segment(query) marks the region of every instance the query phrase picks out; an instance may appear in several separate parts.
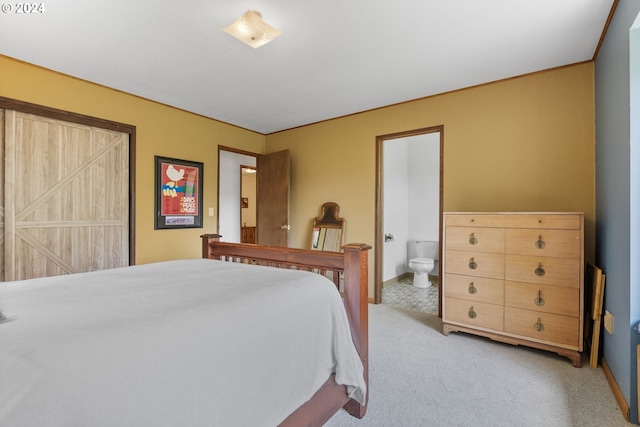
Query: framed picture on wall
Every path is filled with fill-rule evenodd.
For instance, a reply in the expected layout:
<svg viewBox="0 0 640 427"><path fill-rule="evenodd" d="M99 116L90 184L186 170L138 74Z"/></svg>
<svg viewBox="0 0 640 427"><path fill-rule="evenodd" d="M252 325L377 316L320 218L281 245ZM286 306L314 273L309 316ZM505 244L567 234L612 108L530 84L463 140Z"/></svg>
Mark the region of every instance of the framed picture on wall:
<svg viewBox="0 0 640 427"><path fill-rule="evenodd" d="M203 228L202 184L203 180L203 163L164 157L155 156L155 208L156 212L155 219L155 229L198 228Z"/></svg>

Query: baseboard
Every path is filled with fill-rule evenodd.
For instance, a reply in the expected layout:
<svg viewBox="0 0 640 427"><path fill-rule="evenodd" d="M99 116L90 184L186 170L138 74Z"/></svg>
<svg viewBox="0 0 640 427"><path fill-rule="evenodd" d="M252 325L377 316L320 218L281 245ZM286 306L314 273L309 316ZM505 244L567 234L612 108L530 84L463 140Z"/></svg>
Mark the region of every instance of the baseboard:
<svg viewBox="0 0 640 427"><path fill-rule="evenodd" d="M408 272L405 272L404 274L395 277L383 282L382 285L383 288L394 284L397 283L406 278L412 276L412 273Z"/></svg>
<svg viewBox="0 0 640 427"><path fill-rule="evenodd" d="M629 405L626 401L613 375L604 358L602 358L601 363L602 368L606 378L613 392L617 402L621 410L626 421L629 422L630 420L630 409Z"/></svg>
<svg viewBox="0 0 640 427"><path fill-rule="evenodd" d="M406 273L383 282L381 287L387 287L397 283L407 278L411 278L414 274L410 272L406 272ZM439 278L440 277L429 274L429 280L435 285L439 285Z"/></svg>

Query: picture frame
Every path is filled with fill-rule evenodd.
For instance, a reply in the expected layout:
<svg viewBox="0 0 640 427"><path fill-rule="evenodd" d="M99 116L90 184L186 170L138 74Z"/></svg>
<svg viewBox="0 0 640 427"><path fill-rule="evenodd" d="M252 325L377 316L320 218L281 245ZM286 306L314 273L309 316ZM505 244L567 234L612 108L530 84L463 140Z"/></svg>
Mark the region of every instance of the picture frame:
<svg viewBox="0 0 640 427"><path fill-rule="evenodd" d="M154 229L168 229L203 228L203 163L166 157L155 156L155 184L154 188L155 198L155 212L156 210Z"/></svg>

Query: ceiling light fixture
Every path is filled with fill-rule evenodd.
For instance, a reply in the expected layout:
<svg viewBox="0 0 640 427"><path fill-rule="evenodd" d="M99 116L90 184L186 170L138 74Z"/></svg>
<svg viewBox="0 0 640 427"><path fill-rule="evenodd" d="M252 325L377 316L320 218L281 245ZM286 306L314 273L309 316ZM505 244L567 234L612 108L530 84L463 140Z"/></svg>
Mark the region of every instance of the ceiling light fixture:
<svg viewBox="0 0 640 427"><path fill-rule="evenodd" d="M222 30L245 43L254 48L258 48L271 41L281 34L281 31L268 25L262 20L262 16L258 11L248 10L237 20Z"/></svg>

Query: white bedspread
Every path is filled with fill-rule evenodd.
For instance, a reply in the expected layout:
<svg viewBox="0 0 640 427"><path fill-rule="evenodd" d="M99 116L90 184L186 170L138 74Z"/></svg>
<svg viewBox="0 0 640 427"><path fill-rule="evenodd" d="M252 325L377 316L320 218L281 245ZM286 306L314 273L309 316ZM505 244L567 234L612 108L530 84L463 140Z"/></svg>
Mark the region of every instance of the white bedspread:
<svg viewBox="0 0 640 427"><path fill-rule="evenodd" d="M362 365L354 348L340 295L330 281L313 273L243 265L203 259L195 259L152 264L95 272L0 284L0 308L12 321L0 324L0 426L12 427L57 426L275 426L296 408L308 400L334 371L337 383L347 385L352 397L363 403L365 390Z"/></svg>

